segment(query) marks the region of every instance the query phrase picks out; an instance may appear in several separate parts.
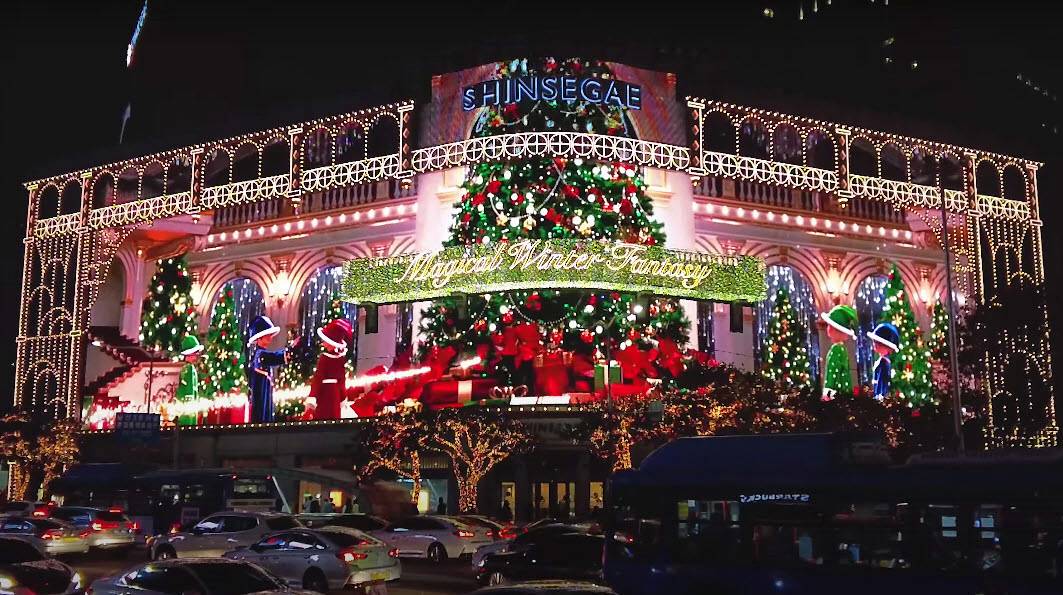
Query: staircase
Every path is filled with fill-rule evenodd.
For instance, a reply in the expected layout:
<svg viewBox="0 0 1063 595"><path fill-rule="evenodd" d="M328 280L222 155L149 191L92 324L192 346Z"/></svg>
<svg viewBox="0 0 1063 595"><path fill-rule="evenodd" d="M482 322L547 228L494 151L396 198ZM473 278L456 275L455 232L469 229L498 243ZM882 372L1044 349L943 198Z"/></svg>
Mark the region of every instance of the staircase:
<svg viewBox="0 0 1063 595"><path fill-rule="evenodd" d="M87 334L90 341L110 356L122 363L85 385L82 394L87 397L92 397L105 392L109 388L137 370L142 364L146 364L151 361L157 362L168 362L168 358L161 354L150 355L135 341L121 334L117 327L97 326L91 326Z"/></svg>

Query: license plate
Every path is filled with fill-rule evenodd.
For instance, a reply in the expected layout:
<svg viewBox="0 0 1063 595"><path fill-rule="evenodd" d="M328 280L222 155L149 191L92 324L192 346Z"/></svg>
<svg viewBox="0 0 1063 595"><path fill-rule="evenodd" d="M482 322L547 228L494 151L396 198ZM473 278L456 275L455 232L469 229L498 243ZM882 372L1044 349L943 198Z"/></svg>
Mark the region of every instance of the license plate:
<svg viewBox="0 0 1063 595"><path fill-rule="evenodd" d="M66 537L64 537L62 541L65 542L69 543L76 542L80 540L78 537L70 536Z"/></svg>
<svg viewBox="0 0 1063 595"><path fill-rule="evenodd" d="M370 574L370 580L375 581L383 581L387 580L387 573L383 572L374 572Z"/></svg>

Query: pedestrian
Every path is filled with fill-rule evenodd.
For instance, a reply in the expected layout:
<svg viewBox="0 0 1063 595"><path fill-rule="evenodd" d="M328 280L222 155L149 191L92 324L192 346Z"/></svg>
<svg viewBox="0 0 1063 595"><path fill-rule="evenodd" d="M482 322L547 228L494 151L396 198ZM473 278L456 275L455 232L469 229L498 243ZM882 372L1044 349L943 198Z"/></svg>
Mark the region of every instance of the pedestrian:
<svg viewBox="0 0 1063 595"><path fill-rule="evenodd" d="M326 498L323 503L322 508L322 513L335 513L335 507L333 502L331 498Z"/></svg>
<svg viewBox="0 0 1063 595"><path fill-rule="evenodd" d="M503 522L511 522L513 518L513 514L508 500L504 500L501 508L499 516L499 520Z"/></svg>
<svg viewBox="0 0 1063 595"><path fill-rule="evenodd" d="M315 497L310 503L309 508L309 513L317 513L321 512L321 504L319 499Z"/></svg>
<svg viewBox="0 0 1063 595"><path fill-rule="evenodd" d="M446 515L447 509L446 504L443 497L438 497L438 503L436 509L436 514L442 515Z"/></svg>
<svg viewBox="0 0 1063 595"><path fill-rule="evenodd" d="M354 512L353 503L353 499L350 497L348 497L345 502L343 507L342 512L348 514Z"/></svg>
<svg viewBox="0 0 1063 595"><path fill-rule="evenodd" d="M561 519L567 521L570 516L570 502L568 494L566 494L560 503L560 513Z"/></svg>
<svg viewBox="0 0 1063 595"><path fill-rule="evenodd" d="M304 498L301 508L301 512L310 512L313 499L311 495L307 494Z"/></svg>

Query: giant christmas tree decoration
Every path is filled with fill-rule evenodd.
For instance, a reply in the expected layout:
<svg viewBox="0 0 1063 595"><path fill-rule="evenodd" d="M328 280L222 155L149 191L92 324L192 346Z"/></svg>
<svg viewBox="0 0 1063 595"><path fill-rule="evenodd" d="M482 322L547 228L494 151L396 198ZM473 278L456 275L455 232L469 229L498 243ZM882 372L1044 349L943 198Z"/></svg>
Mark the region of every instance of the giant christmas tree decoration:
<svg viewBox="0 0 1063 595"><path fill-rule="evenodd" d="M446 246L508 242L524 238L541 239L558 238L601 239L651 245L664 243L662 225L653 218L653 208L641 170L629 164L592 161L578 158L541 158L481 163L469 168ZM632 343L647 349L655 336L663 336L682 344L687 340L687 322L675 300L661 300L644 305L634 303L634 295L604 291L593 292L541 290L470 296L467 303L452 298L436 300L422 318L421 330L424 349L451 347L458 353L473 353L477 346L501 344L505 330L520 323L535 323L542 335L557 338L562 348L589 353L609 339L615 349ZM485 108L480 114L472 135L485 136L523 132L580 132L634 137L634 131L623 108L582 102L539 101ZM561 62L550 59L537 63L519 60L498 65L498 76L557 75L609 78L611 74L603 63L574 59Z"/></svg>
<svg viewBox="0 0 1063 595"><path fill-rule="evenodd" d="M195 335L197 331L196 313L191 295L192 279L188 272L184 256L178 256L158 261L156 271L152 279L142 305L142 316L139 341L147 349L165 352L172 355L179 351L180 342L187 335Z"/></svg>
<svg viewBox="0 0 1063 595"><path fill-rule="evenodd" d="M905 401L912 407L918 407L933 401L933 396L931 380L930 351L917 324L914 314L907 299L905 288L899 271L895 265L889 274L885 295L885 303L879 322L891 323L897 330L900 340L899 349L890 356L892 374L891 393Z"/></svg>
<svg viewBox="0 0 1063 595"><path fill-rule="evenodd" d="M929 337L929 348L931 356L934 361L941 362L947 360L949 356L948 333L948 325L949 321L947 312L940 300L936 300L932 312Z"/></svg>
<svg viewBox="0 0 1063 595"><path fill-rule="evenodd" d="M762 373L768 378L792 387L803 388L810 385L809 362L807 348L807 330L800 320L790 300L788 290L783 286L776 294L764 342L761 347Z"/></svg>
<svg viewBox="0 0 1063 595"><path fill-rule="evenodd" d="M232 289L227 287L215 306L207 336L205 353L202 364L202 396L209 399L235 392L246 393L245 358L245 346L242 330L239 326Z"/></svg>

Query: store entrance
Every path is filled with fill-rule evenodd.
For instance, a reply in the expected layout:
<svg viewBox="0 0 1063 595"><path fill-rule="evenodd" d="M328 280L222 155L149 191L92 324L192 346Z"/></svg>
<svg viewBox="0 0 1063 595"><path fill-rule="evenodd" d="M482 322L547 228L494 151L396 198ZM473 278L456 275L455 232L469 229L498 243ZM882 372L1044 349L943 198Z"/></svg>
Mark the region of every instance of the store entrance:
<svg viewBox="0 0 1063 595"><path fill-rule="evenodd" d="M575 516L575 482L536 482L531 485L531 500L534 504L535 519L548 518L553 518L561 520L572 520Z"/></svg>

